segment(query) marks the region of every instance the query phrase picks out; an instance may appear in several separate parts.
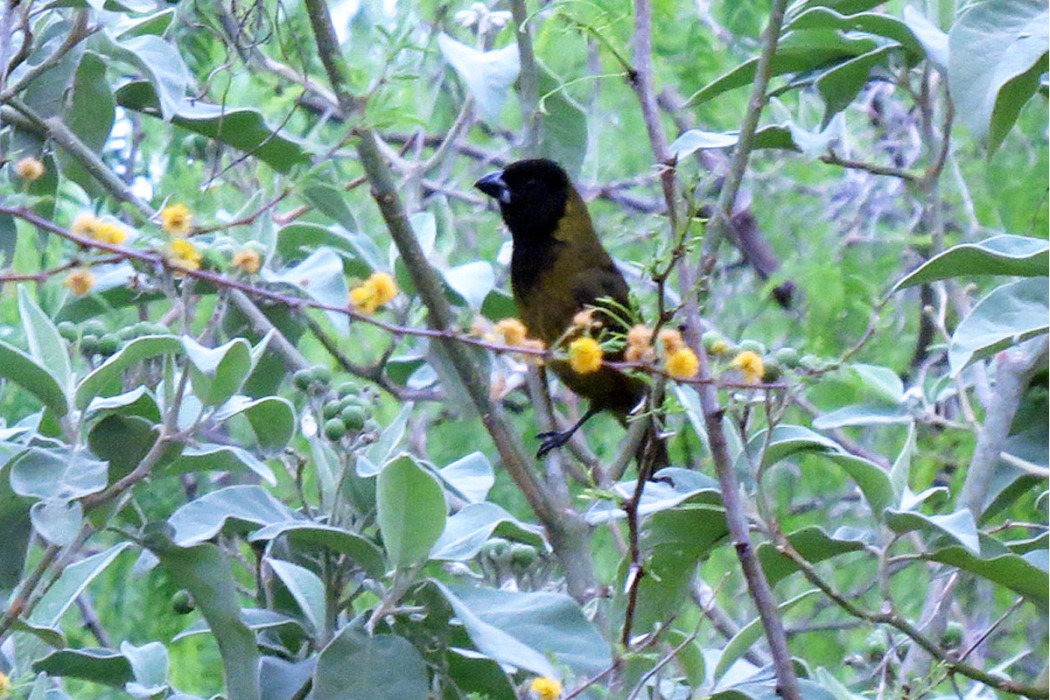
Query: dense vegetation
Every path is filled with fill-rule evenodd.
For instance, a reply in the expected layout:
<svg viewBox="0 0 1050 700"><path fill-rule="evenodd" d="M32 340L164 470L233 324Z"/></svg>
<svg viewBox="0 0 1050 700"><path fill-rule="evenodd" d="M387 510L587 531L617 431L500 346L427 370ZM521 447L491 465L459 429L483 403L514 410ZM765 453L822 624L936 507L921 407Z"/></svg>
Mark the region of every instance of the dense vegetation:
<svg viewBox="0 0 1050 700"><path fill-rule="evenodd" d="M0 694L20 698L493 698L1048 698L1047 364L1048 310L1047 4L1042 0L876 2L872 0L593 0L204 2L3 0L0 4L0 445ZM647 378L653 390L625 432L611 416L596 416L570 445L537 461L535 434L575 419L585 406L543 371L544 361L568 351L523 340L507 281L509 243L496 210L471 184L494 168L534 155L557 159L579 184L605 245L621 264L654 340L634 337L623 369ZM669 436L672 466L642 480L634 457L650 420ZM607 352L626 339L595 333Z"/></svg>

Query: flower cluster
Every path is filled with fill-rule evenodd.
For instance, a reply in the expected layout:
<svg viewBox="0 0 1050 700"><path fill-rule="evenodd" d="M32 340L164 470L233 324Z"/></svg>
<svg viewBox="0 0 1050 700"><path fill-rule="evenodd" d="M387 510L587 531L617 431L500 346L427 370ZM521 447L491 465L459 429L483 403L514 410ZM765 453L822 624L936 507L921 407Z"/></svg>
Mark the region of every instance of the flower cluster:
<svg viewBox="0 0 1050 700"><path fill-rule="evenodd" d="M374 272L365 282L350 291L350 305L361 314L371 315L378 308L390 302L398 293L397 285L394 279L390 274L383 272Z"/></svg>
<svg viewBox="0 0 1050 700"><path fill-rule="evenodd" d="M569 344L568 353L568 360L571 368L576 372L582 374L597 372L601 367L603 359L603 351L598 341L588 336L583 336L574 340Z"/></svg>
<svg viewBox="0 0 1050 700"><path fill-rule="evenodd" d="M234 253L232 260L232 265L236 268L248 274L256 274L259 270L261 266L261 255L257 250L250 248L242 248Z"/></svg>
<svg viewBox="0 0 1050 700"><path fill-rule="evenodd" d="M74 220L70 230L75 234L88 237L102 243L112 245L121 245L127 240L128 236L127 230L120 224L113 221L101 219L90 213L81 213Z"/></svg>
<svg viewBox="0 0 1050 700"><path fill-rule="evenodd" d="M71 293L75 296L84 296L92 289L95 283L95 277L88 267L71 271L62 284L70 289Z"/></svg>
<svg viewBox="0 0 1050 700"><path fill-rule="evenodd" d="M530 688L537 696L541 700L558 700L562 694L562 683L556 679L549 677L543 676L533 679Z"/></svg>
<svg viewBox="0 0 1050 700"><path fill-rule="evenodd" d="M743 375L745 382L749 384L759 383L765 375L765 368L762 356L757 352L750 350L744 350L735 356L731 363L732 368L740 371Z"/></svg>
<svg viewBox="0 0 1050 700"><path fill-rule="evenodd" d="M198 270L203 256L201 252L188 240L184 238L176 238L171 241L167 247L167 262L174 267L186 270Z"/></svg>
<svg viewBox="0 0 1050 700"><path fill-rule="evenodd" d="M44 175L45 171L45 166L41 161L33 157L27 157L19 160L15 165L15 170L18 177L23 180L30 182L35 181Z"/></svg>
<svg viewBox="0 0 1050 700"><path fill-rule="evenodd" d="M180 236L186 236L191 230L192 215L189 209L181 203L177 203L166 207L161 212L161 217L163 230L171 235Z"/></svg>

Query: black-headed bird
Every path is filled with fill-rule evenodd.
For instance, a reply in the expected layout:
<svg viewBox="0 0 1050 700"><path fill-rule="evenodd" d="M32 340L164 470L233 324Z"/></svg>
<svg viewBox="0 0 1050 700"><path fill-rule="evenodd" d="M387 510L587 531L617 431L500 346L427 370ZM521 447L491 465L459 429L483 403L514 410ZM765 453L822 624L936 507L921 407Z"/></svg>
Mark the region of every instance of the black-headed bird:
<svg viewBox="0 0 1050 700"><path fill-rule="evenodd" d="M498 202L502 217L512 235L511 288L520 316L530 335L552 347L571 336L574 320L581 311L593 309L593 318L601 324L602 330L625 337L631 327L623 311L630 313L629 286L596 235L588 209L566 172L556 162L545 159L520 160L481 178L474 186ZM596 372L578 373L564 360L551 361L550 368L569 389L590 401L588 411L573 425L564 431L540 434L539 457L565 444L576 430L597 413L608 409L625 425L628 415L646 398L646 382L603 364ZM607 361L623 360L623 348L605 354ZM666 464L665 447L660 439L658 460Z"/></svg>

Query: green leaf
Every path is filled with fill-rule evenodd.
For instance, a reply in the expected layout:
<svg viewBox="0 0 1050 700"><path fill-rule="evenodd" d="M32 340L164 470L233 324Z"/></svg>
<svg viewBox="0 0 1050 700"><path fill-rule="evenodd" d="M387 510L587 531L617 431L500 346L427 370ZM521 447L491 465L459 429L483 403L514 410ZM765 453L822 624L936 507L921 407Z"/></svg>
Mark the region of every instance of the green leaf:
<svg viewBox="0 0 1050 700"><path fill-rule="evenodd" d="M145 535L143 543L154 553L171 576L175 584L189 591L215 637L223 663L227 699L232 700L259 700L259 655L254 634L240 618L236 587L228 560L214 544L201 544L186 548L177 547L160 528L154 528Z"/></svg>
<svg viewBox="0 0 1050 700"><path fill-rule="evenodd" d="M822 430L827 430L844 427L867 425L905 425L913 422L915 418L905 406L888 406L884 404L875 405L869 404L856 404L832 411L813 419L813 427Z"/></svg>
<svg viewBox="0 0 1050 700"><path fill-rule="evenodd" d="M265 526L248 536L248 542L265 542L284 536L297 547L308 546L322 546L334 552L344 554L364 570L372 579L380 579L386 573L382 553L374 544L360 535L338 527L314 523L307 521L294 521L277 523Z"/></svg>
<svg viewBox="0 0 1050 700"><path fill-rule="evenodd" d="M59 386L66 390L72 385L72 370L68 353L68 344L59 334L52 320L37 304L30 294L26 285L18 285L18 303L19 313L31 355L38 365L48 371Z"/></svg>
<svg viewBox="0 0 1050 700"><path fill-rule="evenodd" d="M898 374L889 367L857 363L849 364L849 369L856 374L866 388L872 390L877 396L894 405L898 404L903 400L904 390L904 385Z"/></svg>
<svg viewBox="0 0 1050 700"><path fill-rule="evenodd" d="M301 181L300 185L304 198L320 212L340 225L347 231L354 231L358 230L356 219L349 207L345 189L338 184L336 172L330 164L326 162L311 170Z"/></svg>
<svg viewBox="0 0 1050 700"><path fill-rule="evenodd" d="M591 622L586 619L575 602L565 594L546 592L522 593L459 585L450 586L434 581L448 601L477 649L497 661L530 671L538 675L557 677L549 658L557 659L559 665L567 666L581 676L593 675L607 667L611 661L608 645Z"/></svg>
<svg viewBox="0 0 1050 700"><path fill-rule="evenodd" d="M999 286L977 303L969 316L959 323L950 339L948 356L952 375L957 376L967 366L977 360L987 357L1030 338L1046 334L1050 328L1050 296L1046 278L1031 278Z"/></svg>
<svg viewBox="0 0 1050 700"><path fill-rule="evenodd" d="M131 341L99 367L85 377L77 387L75 394L75 404L77 408L84 409L98 396L105 387L115 384L119 385L119 380L124 370L140 361L165 354L182 354L183 345L176 336L144 336Z"/></svg>
<svg viewBox="0 0 1050 700"><path fill-rule="evenodd" d="M826 451L837 452L842 450L838 443L803 426L786 424L780 424L775 427L767 440L767 430L758 431L748 442L748 452L756 459L762 449L762 466L770 466L796 453L816 450L822 452Z"/></svg>
<svg viewBox="0 0 1050 700"><path fill-rule="evenodd" d="M419 700L429 696L427 667L424 660L409 641L401 637L390 635L369 636L361 629L348 625L321 651L318 657L311 697L317 700L364 700L376 698L387 700Z"/></svg>
<svg viewBox="0 0 1050 700"><path fill-rule="evenodd" d="M64 123L80 140L83 144L96 153L101 152L111 132L115 116L115 102L112 90L106 77L106 63L100 55L89 51L82 56L74 77L71 95L63 117ZM97 181L79 161L64 151L58 151L57 155L63 174L91 193L101 193L101 188Z"/></svg>
<svg viewBox="0 0 1050 700"><path fill-rule="evenodd" d="M93 648L55 650L32 664L33 672L43 672L54 677L62 677L75 678L116 687L121 687L134 680L131 664L125 656L119 652L111 649Z"/></svg>
<svg viewBox="0 0 1050 700"><path fill-rule="evenodd" d="M904 8L902 16L903 21L914 36L921 44L926 56L937 68L942 74L947 75L949 59L949 42L948 35L924 16L920 11L909 5Z"/></svg>
<svg viewBox="0 0 1050 700"><path fill-rule="evenodd" d="M878 67L887 67L893 53L899 48L895 46L883 46L864 54L851 58L824 72L816 81L816 86L826 106L824 118L824 124L830 123L830 119L850 105L867 83L872 70Z"/></svg>
<svg viewBox="0 0 1050 700"><path fill-rule="evenodd" d="M719 506L691 504L655 513L645 521L639 538L646 575L640 580L633 627L639 631L652 629L654 625L665 622L677 616L688 595L699 565L717 543L723 541L728 535L724 510ZM620 585L614 600L618 616L624 614L627 604L624 585ZM618 570L618 580L623 584L629 572L630 560L625 557Z"/></svg>
<svg viewBox="0 0 1050 700"><path fill-rule="evenodd" d="M541 61L537 60L537 68L542 116L539 125L539 139L537 145L537 154L560 163L573 180L579 176L587 150L588 140L588 129L587 112L566 92L562 81Z"/></svg>
<svg viewBox="0 0 1050 700"><path fill-rule="evenodd" d="M975 556L969 549L959 546L955 546L938 550L924 558L953 566L978 575L999 585L1010 589L1038 604L1045 613L1047 607L1050 579L1046 567L1046 549L1028 553L1023 556L1011 553L1002 554L985 558Z"/></svg>
<svg viewBox="0 0 1050 700"><path fill-rule="evenodd" d="M710 149L728 148L736 145L739 139L737 135L719 132L710 132L696 129L692 129L684 132L676 138L668 148L669 153L679 161L686 158L699 150Z"/></svg>
<svg viewBox="0 0 1050 700"><path fill-rule="evenodd" d="M312 158L300 142L269 126L261 113L253 109L212 104L197 99L166 105L172 112L164 117L178 126L229 145L260 160L280 172L287 172L297 166L308 166ZM143 81L133 81L122 86L116 93L116 101L121 107L153 116L162 116L161 105L153 84Z"/></svg>
<svg viewBox="0 0 1050 700"><path fill-rule="evenodd" d="M492 503L472 503L447 519L444 530L430 551L429 558L436 560L466 561L474 557L489 538L495 534L515 540L529 543L542 548L546 546L542 533L537 527L519 521L501 507Z"/></svg>
<svg viewBox="0 0 1050 700"><path fill-rule="evenodd" d="M76 540L83 524L83 509L79 501L59 498L46 498L34 503L30 510L31 521L36 532L44 539L51 544L63 547L70 545Z"/></svg>
<svg viewBox="0 0 1050 700"><path fill-rule="evenodd" d="M844 470L857 484L874 515L878 518L887 507L898 502L889 476L883 468L875 463L842 451L816 453L819 458L830 461Z"/></svg>
<svg viewBox="0 0 1050 700"><path fill-rule="evenodd" d="M502 48L483 52L454 40L446 34L440 33L437 39L439 50L463 81L476 103L479 115L486 121L493 123L497 122L509 89L517 79L520 69L518 45L514 41Z"/></svg>
<svg viewBox="0 0 1050 700"><path fill-rule="evenodd" d="M807 71L867 53L877 48L876 42L868 38L849 38L839 31L827 29L802 29L786 33L780 40L772 62L772 75ZM750 85L754 81L757 59L751 59L702 88L689 99L689 105L697 105L710 100L729 90Z"/></svg>
<svg viewBox="0 0 1050 700"><path fill-rule="evenodd" d="M438 470L439 475L445 483L470 503L479 503L484 501L495 482L494 471L492 464L482 452L473 452Z"/></svg>
<svg viewBox="0 0 1050 700"><path fill-rule="evenodd" d="M113 56L128 62L140 70L154 90L160 113L165 121L171 121L186 101L185 96L192 82L192 76L176 46L159 37L147 34L127 38L119 42L111 42L107 48Z"/></svg>
<svg viewBox="0 0 1050 700"><path fill-rule="evenodd" d="M10 267L13 261L17 244L17 227L14 219L10 214L4 213L0 213L0 267Z"/></svg>
<svg viewBox="0 0 1050 700"><path fill-rule="evenodd" d="M281 228L277 238L276 253L287 261L300 261L318 248L328 247L348 258L346 265L347 273L363 278L368 276L372 271L385 269L381 254L373 241L360 233L352 233L341 230L338 226L327 227L309 223L295 223Z"/></svg>
<svg viewBox="0 0 1050 700"><path fill-rule="evenodd" d="M236 338L219 347L209 348L201 345L189 336L182 336L181 341L190 363L189 369L191 381L195 394L205 406L217 406L229 400L240 388L250 373L252 360L250 344L242 338Z"/></svg>
<svg viewBox="0 0 1050 700"><path fill-rule="evenodd" d="M718 481L697 471L671 467L660 470L661 480L648 483L639 502L638 513L643 516L671 508L690 498L710 504L722 504ZM595 502L588 509L585 515L587 522L594 525L625 517L625 513L617 501L610 499ZM619 482L613 486L613 493L620 498L627 498L633 495L637 480L632 478Z"/></svg>
<svg viewBox="0 0 1050 700"><path fill-rule="evenodd" d="M281 397L271 396L254 399L239 395L231 398L217 410L213 417L217 421L224 421L236 415L242 414L246 416L256 436L259 446L267 453L274 454L284 449L294 434L296 422L294 408L289 401Z"/></svg>
<svg viewBox="0 0 1050 700"><path fill-rule="evenodd" d="M919 55L924 53L922 45L909 26L905 22L887 14L875 13L842 14L828 7L817 6L807 10L796 16L787 26L787 30L814 29L832 29L855 33L863 33L889 40L904 47L910 52Z"/></svg>
<svg viewBox="0 0 1050 700"><path fill-rule="evenodd" d="M120 652L127 658L131 665L135 681L129 686L140 685L140 692L145 691L139 697L167 691L168 661L167 646L158 642L152 642L139 647L125 641L120 644ZM130 693L133 688L126 688Z"/></svg>
<svg viewBox="0 0 1050 700"><path fill-rule="evenodd" d="M364 453L359 455L356 470L358 475L364 477L375 476L392 460L397 456L397 448L405 434L408 420L412 412L413 405L407 402L393 421L382 430L378 440L369 447Z"/></svg>
<svg viewBox="0 0 1050 700"><path fill-rule="evenodd" d="M944 534L970 551L976 556L980 556L980 544L975 522L972 513L966 508L947 515L928 515L915 511L907 511L888 509L885 518L886 524L894 531L900 533L919 531L935 536Z"/></svg>
<svg viewBox="0 0 1050 700"><path fill-rule="evenodd" d="M73 499L98 492L105 488L107 481L107 463L92 459L85 449L72 452L65 449L51 449L32 446L9 463L11 488L17 495L44 498Z"/></svg>
<svg viewBox="0 0 1050 700"><path fill-rule="evenodd" d="M454 303L464 304L475 310L479 310L489 293L494 289L496 282L495 273L491 264L485 261L474 261L442 271L446 284L455 292L459 299L453 299Z"/></svg>
<svg viewBox="0 0 1050 700"><path fill-rule="evenodd" d="M267 559L267 563L285 586L304 615L315 634L322 631L325 624L325 585L316 574L310 570L287 561L271 557Z"/></svg>
<svg viewBox="0 0 1050 700"><path fill-rule="evenodd" d="M859 537L860 532L850 529L837 531L834 535L830 535L820 526L807 526L786 535L787 539L799 554L808 562L815 563L844 554L864 549L866 542ZM771 587L798 570L798 565L785 555L781 554L775 546L768 543L762 543L757 548L757 555Z"/></svg>
<svg viewBox="0 0 1050 700"><path fill-rule="evenodd" d="M186 474L227 471L237 473L248 469L268 484L275 487L278 483L272 469L245 449L232 445L205 444L185 445L179 453L164 469L165 474Z"/></svg>
<svg viewBox="0 0 1050 700"><path fill-rule="evenodd" d="M443 531L447 515L447 506L442 488L434 476L420 466L409 455L404 455L385 466L378 476L377 489L377 520L390 563L398 568L410 566L424 559Z"/></svg>
<svg viewBox="0 0 1050 700"><path fill-rule="evenodd" d="M1020 110L1038 88L1040 75L1047 71L1048 45L1050 41L1050 11L1043 0L988 0L969 5L949 31L949 85L956 112L978 140L986 142L991 151L996 150L1014 123Z"/></svg>
<svg viewBox="0 0 1050 700"><path fill-rule="evenodd" d="M49 372L39 365L28 354L0 340L0 377L19 385L34 396L58 417L66 416L69 408L64 389Z"/></svg>
<svg viewBox="0 0 1050 700"><path fill-rule="evenodd" d="M518 697L508 676L499 663L481 654L464 649L450 648L447 655L448 673L461 690L489 700L514 700Z"/></svg>
<svg viewBox="0 0 1050 700"><path fill-rule="evenodd" d="M955 246L930 259L895 285L893 291L921 284L968 275L1046 276L1050 262L1050 243L1043 239L1003 234L975 243L968 243Z"/></svg>
<svg viewBox="0 0 1050 700"><path fill-rule="evenodd" d="M341 258L335 251L327 247L315 249L305 260L290 268L274 272L265 268L260 272L267 282L285 284L308 297L329 306L344 308L348 305L349 293ZM344 336L349 333L349 319L344 313L326 309L326 315L337 331Z"/></svg>
<svg viewBox="0 0 1050 700"><path fill-rule="evenodd" d="M47 591L29 617L29 621L34 624L49 627L57 627L63 615L93 580L99 576L120 554L131 546L129 543L121 543L103 551L92 555L66 567L57 580Z"/></svg>
<svg viewBox="0 0 1050 700"><path fill-rule="evenodd" d="M756 617L747 624L729 641L719 657L718 662L713 673L714 679L721 679L736 660L742 657L752 645L760 639L765 632L760 618ZM811 589L778 605L778 610L782 613L787 611L800 602L817 593L818 589Z"/></svg>
<svg viewBox="0 0 1050 700"><path fill-rule="evenodd" d="M262 488L257 486L244 485L227 487L205 495L179 508L166 521L173 529L172 541L181 546L188 546L211 539L221 532L228 521L262 526L300 520L300 517Z"/></svg>

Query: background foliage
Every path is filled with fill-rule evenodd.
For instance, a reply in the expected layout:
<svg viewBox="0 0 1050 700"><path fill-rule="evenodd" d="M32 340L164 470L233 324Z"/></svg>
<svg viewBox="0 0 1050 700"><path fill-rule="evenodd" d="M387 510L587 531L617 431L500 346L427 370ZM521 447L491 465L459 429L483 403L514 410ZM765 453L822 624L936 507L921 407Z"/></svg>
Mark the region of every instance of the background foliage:
<svg viewBox="0 0 1050 700"><path fill-rule="evenodd" d="M778 27L784 3L622 0L486 3L43 1L5 0L0 7L0 520L6 540L0 551L0 697L424 698L603 697L827 698L1047 696L1047 5L1039 0L795 1ZM551 410L532 364L493 337L492 323L515 314L506 279L509 246L496 213L470 184L494 167L531 154L557 158L579 183L607 247L623 265L647 319L681 327L702 360L700 381L669 382L653 369L674 466L649 483L635 479L630 440L604 415L587 425L583 440L539 463L527 457ZM375 273L390 273L401 292L369 316L347 301ZM750 386L730 363L741 349L764 356L765 382ZM551 383L559 423L577 414L576 399ZM778 633L795 663L778 658Z"/></svg>

